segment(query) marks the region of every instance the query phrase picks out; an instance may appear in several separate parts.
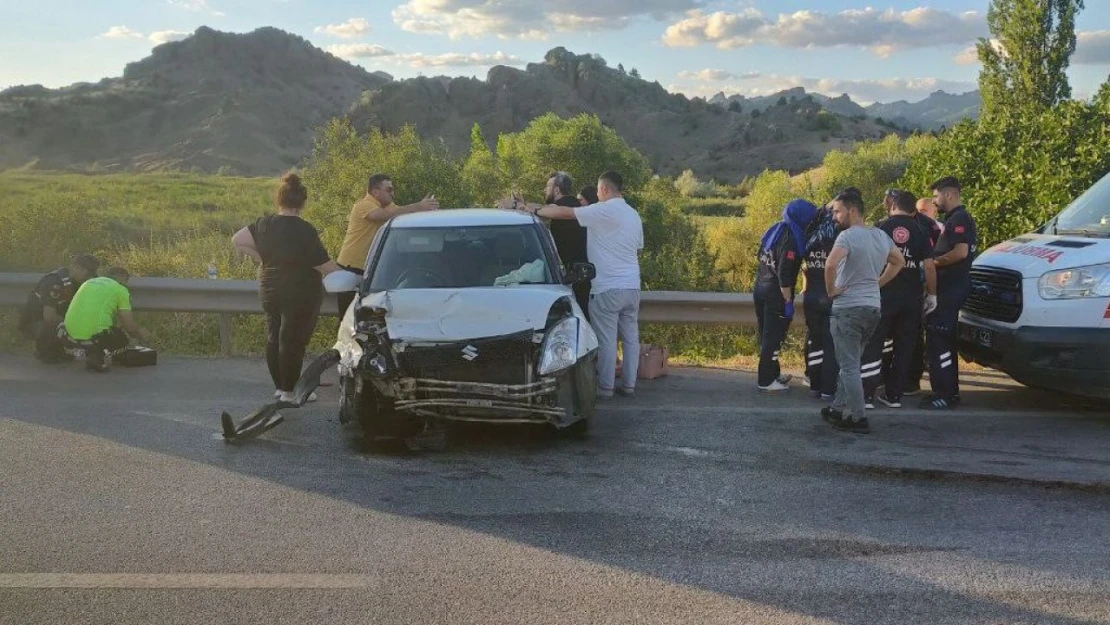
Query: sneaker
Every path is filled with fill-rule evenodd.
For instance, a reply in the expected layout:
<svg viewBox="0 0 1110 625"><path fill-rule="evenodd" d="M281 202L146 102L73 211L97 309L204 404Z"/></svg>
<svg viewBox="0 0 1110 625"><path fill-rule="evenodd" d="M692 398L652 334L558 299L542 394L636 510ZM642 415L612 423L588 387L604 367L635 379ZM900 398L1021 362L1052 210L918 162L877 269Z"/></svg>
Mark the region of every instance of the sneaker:
<svg viewBox="0 0 1110 625"><path fill-rule="evenodd" d="M834 396L833 394L829 394L821 393L820 398L823 400L831 400L835 397Z"/></svg>
<svg viewBox="0 0 1110 625"><path fill-rule="evenodd" d="M903 396L915 396L921 393L921 387L915 387L913 388L907 389L903 391Z"/></svg>
<svg viewBox="0 0 1110 625"><path fill-rule="evenodd" d="M824 421L831 422L843 418L843 413L839 410L835 409L830 406L827 406L821 409L821 416Z"/></svg>
<svg viewBox="0 0 1110 625"><path fill-rule="evenodd" d="M292 405L297 405L294 396L292 392L282 392L278 398L281 403Z"/></svg>
<svg viewBox="0 0 1110 625"><path fill-rule="evenodd" d="M604 389L598 388L596 397L599 399L609 399L613 398L614 394L613 390L608 389Z"/></svg>
<svg viewBox="0 0 1110 625"><path fill-rule="evenodd" d="M790 374L783 374L778 377L776 381L783 385L787 385L793 380L793 376ZM807 384L808 386L808 381Z"/></svg>
<svg viewBox="0 0 1110 625"><path fill-rule="evenodd" d="M616 389L616 393L628 398L634 397L635 393L634 388L629 388L621 387Z"/></svg>
<svg viewBox="0 0 1110 625"><path fill-rule="evenodd" d="M781 392L789 390L789 386L783 383L779 380L774 380L771 384L764 386L758 386L758 390L765 392Z"/></svg>
<svg viewBox="0 0 1110 625"><path fill-rule="evenodd" d="M873 399L867 399L869 400L865 400L865 409L870 410L874 410L875 408Z"/></svg>
<svg viewBox="0 0 1110 625"><path fill-rule="evenodd" d="M834 428L843 431L863 434L870 433L868 419L865 417L860 419L841 418L837 419L832 419L830 422Z"/></svg>
<svg viewBox="0 0 1110 625"><path fill-rule="evenodd" d="M102 350L90 350L86 358L86 368L91 371L102 373L109 371L109 357L106 351Z"/></svg>
<svg viewBox="0 0 1110 625"><path fill-rule="evenodd" d="M812 390L812 389L808 391L808 395L813 398L816 399L821 399L822 397L822 393L818 390Z"/></svg>
<svg viewBox="0 0 1110 625"><path fill-rule="evenodd" d="M280 389L276 389L274 392L273 397L276 399L280 399L282 395L282 391Z"/></svg>
<svg viewBox="0 0 1110 625"><path fill-rule="evenodd" d="M878 401L882 403L888 407L894 408L898 408L902 407L900 400L892 399L887 396L885 392L877 395Z"/></svg>
<svg viewBox="0 0 1110 625"><path fill-rule="evenodd" d="M919 405L919 408L930 410L948 410L954 408L955 404L956 403L951 400L934 396L923 399Z"/></svg>
<svg viewBox="0 0 1110 625"><path fill-rule="evenodd" d="M314 391L309 394L309 395L306 400L307 403L310 403L318 401L318 397L315 391Z"/></svg>

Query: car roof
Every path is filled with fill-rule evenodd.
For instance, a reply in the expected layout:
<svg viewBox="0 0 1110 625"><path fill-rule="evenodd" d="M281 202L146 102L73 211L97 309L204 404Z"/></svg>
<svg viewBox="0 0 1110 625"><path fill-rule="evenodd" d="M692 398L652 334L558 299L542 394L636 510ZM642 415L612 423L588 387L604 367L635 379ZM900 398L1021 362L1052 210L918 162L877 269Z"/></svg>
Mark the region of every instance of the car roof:
<svg viewBox="0 0 1110 625"><path fill-rule="evenodd" d="M411 213L395 217L391 221L391 228L403 229L412 228L442 228L472 226L497 226L528 225L536 222L534 217L513 211L477 208L466 208L462 209L448 209Z"/></svg>

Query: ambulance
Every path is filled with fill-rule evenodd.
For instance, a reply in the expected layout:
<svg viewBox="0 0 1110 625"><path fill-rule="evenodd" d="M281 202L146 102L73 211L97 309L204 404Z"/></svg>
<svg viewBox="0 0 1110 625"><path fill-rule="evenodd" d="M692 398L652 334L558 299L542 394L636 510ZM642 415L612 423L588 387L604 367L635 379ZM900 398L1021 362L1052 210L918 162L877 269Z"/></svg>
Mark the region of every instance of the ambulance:
<svg viewBox="0 0 1110 625"><path fill-rule="evenodd" d="M998 244L976 257L971 270L971 292L960 314L958 330L959 350L963 358L1004 372L1024 385L1097 398L1110 398L1110 175L1109 173L1038 230Z"/></svg>

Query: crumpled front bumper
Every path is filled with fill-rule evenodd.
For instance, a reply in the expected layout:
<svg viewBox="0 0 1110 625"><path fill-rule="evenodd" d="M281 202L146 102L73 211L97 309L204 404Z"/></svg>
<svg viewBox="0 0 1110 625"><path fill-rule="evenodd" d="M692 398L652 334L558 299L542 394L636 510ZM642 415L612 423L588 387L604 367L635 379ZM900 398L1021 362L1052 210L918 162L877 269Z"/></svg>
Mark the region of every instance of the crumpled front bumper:
<svg viewBox="0 0 1110 625"><path fill-rule="evenodd" d="M559 422L566 417L565 409L557 406L554 400L558 387L555 377L544 377L536 382L516 385L414 378L402 378L395 388L398 393L393 406L398 411L419 415L444 417L452 420L506 423L540 423Z"/></svg>

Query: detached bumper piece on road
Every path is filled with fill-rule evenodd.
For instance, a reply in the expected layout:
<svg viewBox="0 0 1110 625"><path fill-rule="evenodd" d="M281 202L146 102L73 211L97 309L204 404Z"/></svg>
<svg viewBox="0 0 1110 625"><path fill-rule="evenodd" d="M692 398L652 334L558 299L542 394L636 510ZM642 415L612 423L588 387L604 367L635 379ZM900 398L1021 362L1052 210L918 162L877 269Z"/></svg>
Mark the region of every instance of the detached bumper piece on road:
<svg viewBox="0 0 1110 625"><path fill-rule="evenodd" d="M226 411L221 414L221 427L225 442L236 443L255 438L283 422L284 418L279 411L286 408L298 408L304 405L320 383L320 378L325 371L339 362L340 356L337 350L332 349L322 354L311 362L303 371L293 390L294 403L279 401L265 404L247 416L240 424L236 425L231 415Z"/></svg>

